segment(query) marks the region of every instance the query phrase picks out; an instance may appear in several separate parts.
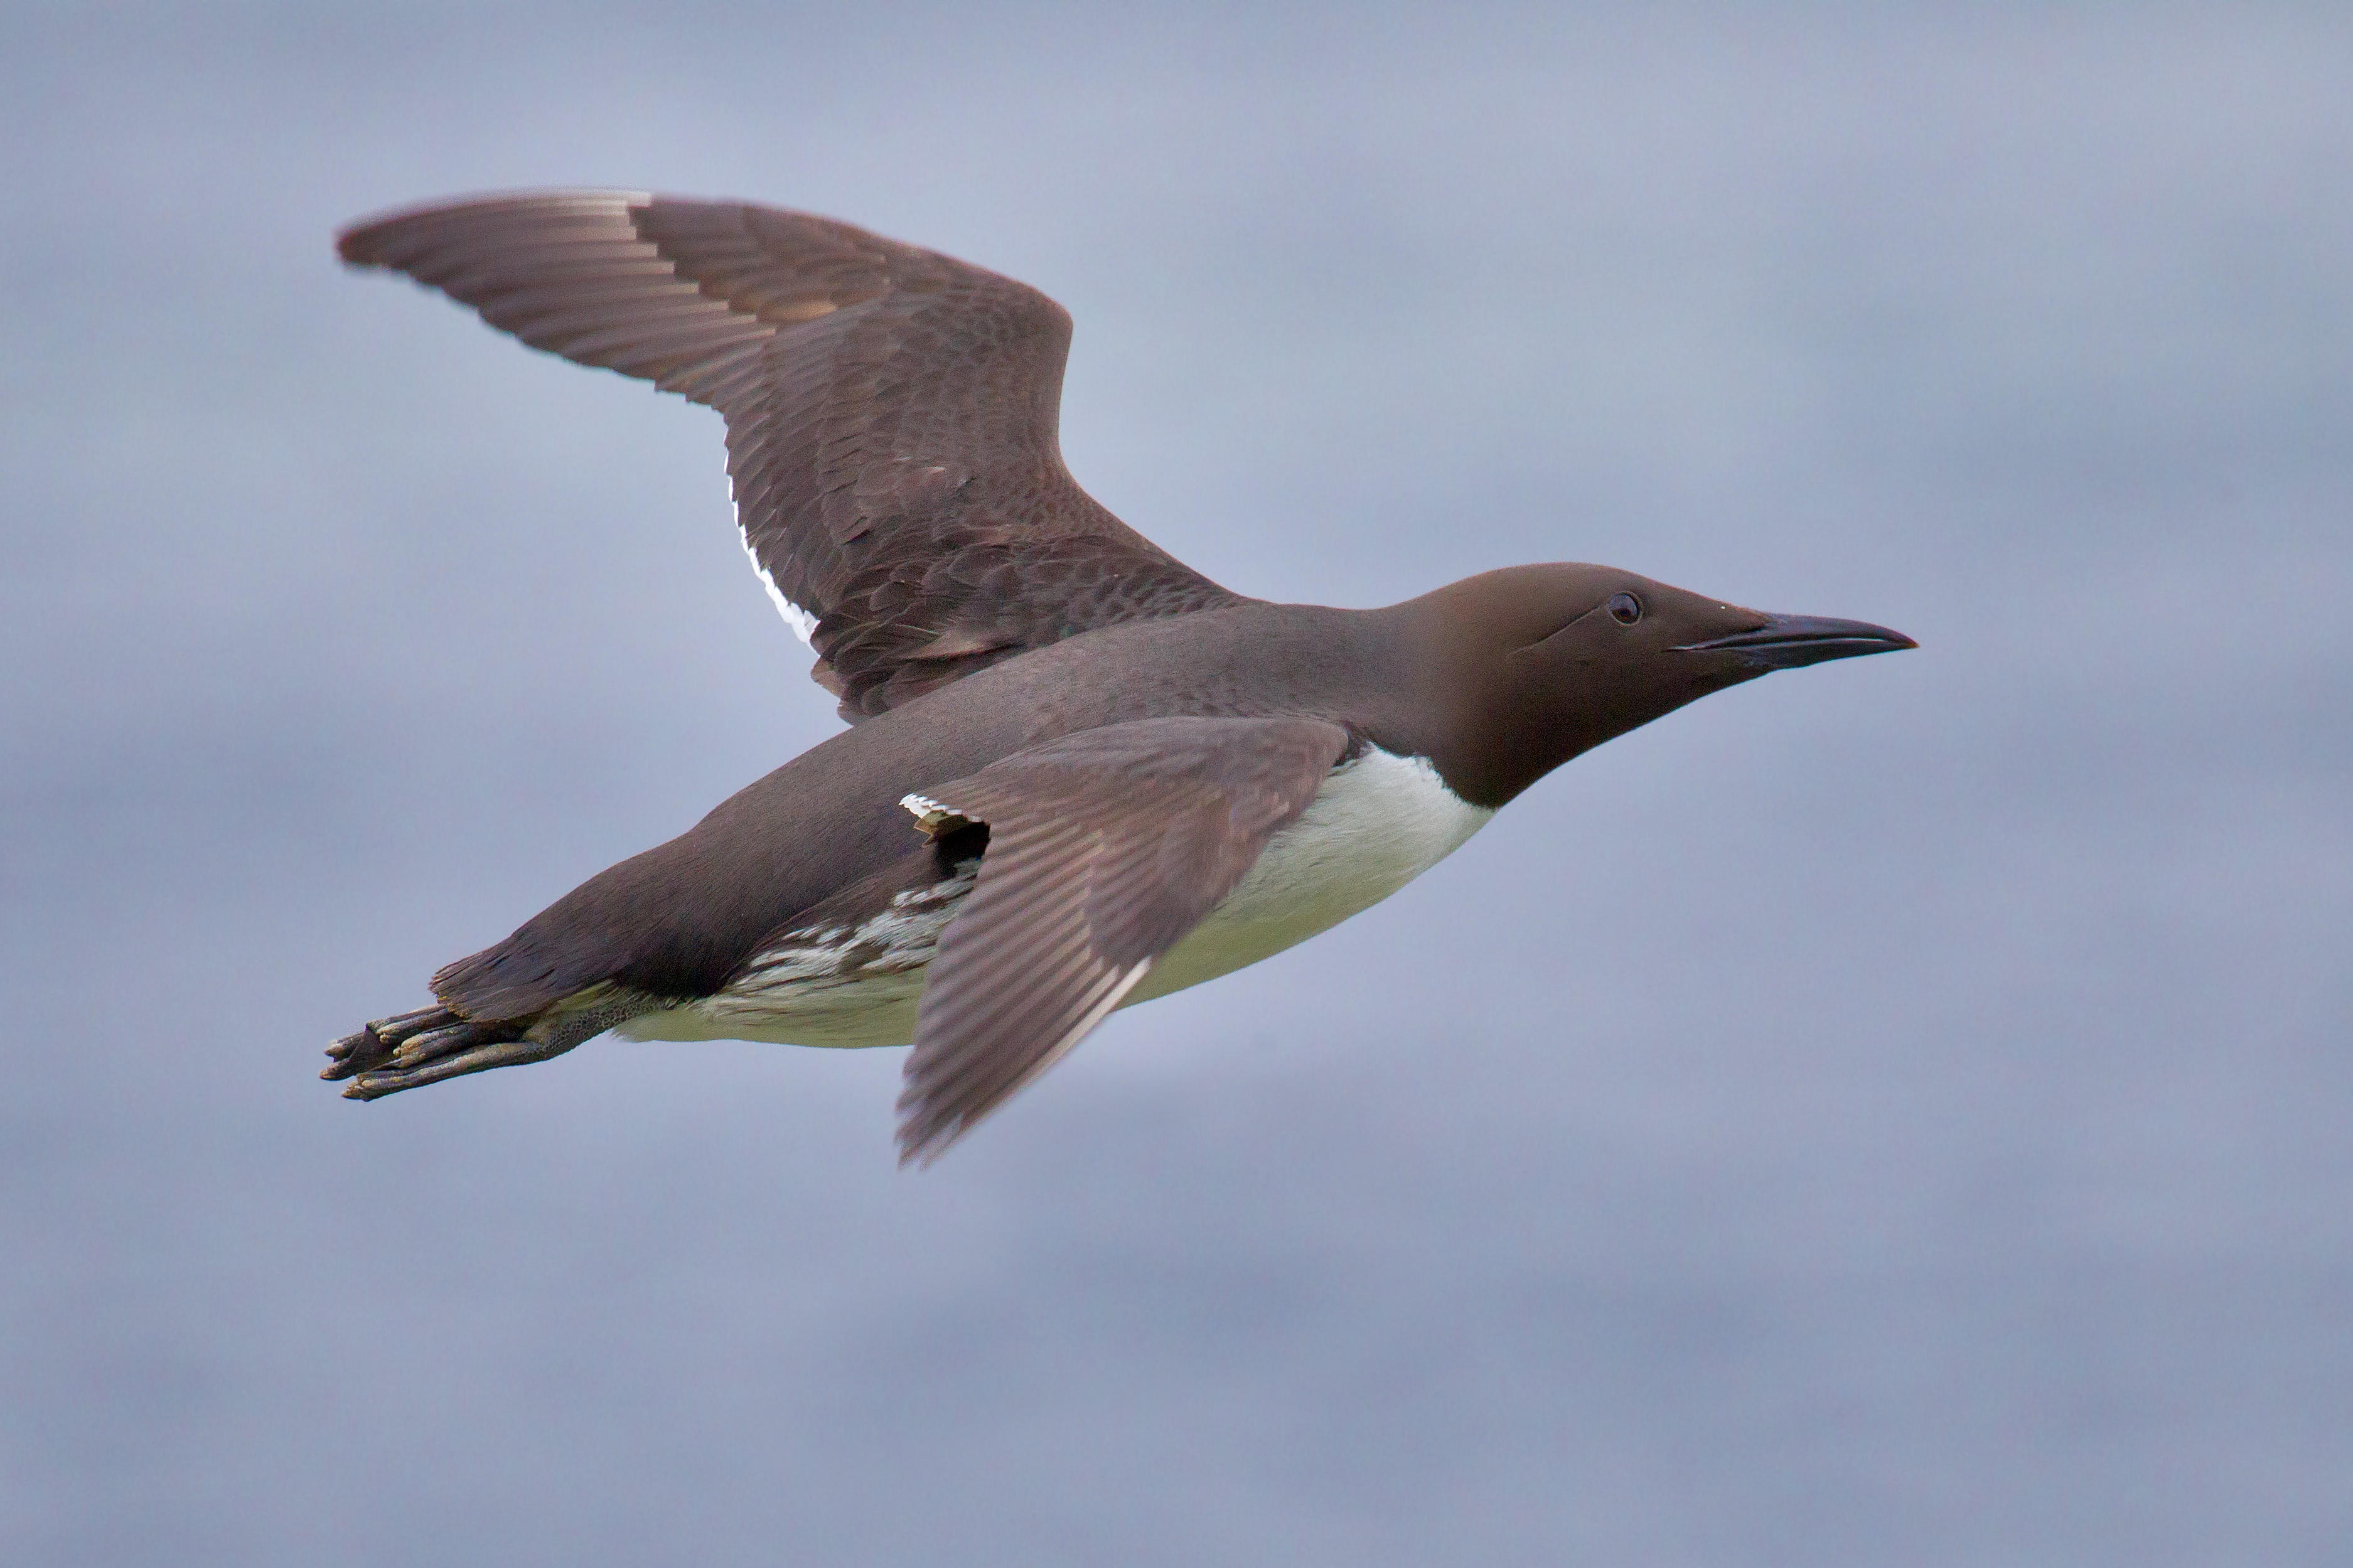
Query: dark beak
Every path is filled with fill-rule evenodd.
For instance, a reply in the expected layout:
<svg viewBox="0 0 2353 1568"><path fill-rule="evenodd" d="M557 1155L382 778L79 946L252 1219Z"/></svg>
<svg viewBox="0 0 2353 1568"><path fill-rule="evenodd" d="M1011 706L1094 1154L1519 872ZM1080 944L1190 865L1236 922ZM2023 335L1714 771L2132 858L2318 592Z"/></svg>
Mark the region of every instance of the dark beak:
<svg viewBox="0 0 2353 1568"><path fill-rule="evenodd" d="M1830 660L1917 647L1915 640L1888 628L1860 622L1825 617L1773 615L1762 627L1687 646L1674 651L1734 653L1745 663L1763 670L1792 668Z"/></svg>

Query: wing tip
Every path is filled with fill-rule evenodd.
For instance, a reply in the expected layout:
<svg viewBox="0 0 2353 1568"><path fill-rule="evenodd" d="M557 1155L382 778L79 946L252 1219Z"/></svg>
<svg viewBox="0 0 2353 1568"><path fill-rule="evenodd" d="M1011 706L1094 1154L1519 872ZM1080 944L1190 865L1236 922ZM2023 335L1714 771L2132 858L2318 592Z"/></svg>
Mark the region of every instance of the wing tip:
<svg viewBox="0 0 2353 1568"><path fill-rule="evenodd" d="M385 253L386 241L422 220L437 221L503 208L512 210L575 208L583 212L624 213L656 200L655 192L604 187L546 187L485 193L442 198L383 209L359 217L336 231L335 247L338 258L353 269L395 266Z"/></svg>
<svg viewBox="0 0 2353 1568"><path fill-rule="evenodd" d="M896 1136L899 1169L927 1169L982 1121L996 1113L1071 1051L1107 1017L1151 969L1155 959L1147 957L1108 978L1095 999L1053 1046L1001 1089L974 1105L940 1105L911 1080L899 1100L900 1122Z"/></svg>

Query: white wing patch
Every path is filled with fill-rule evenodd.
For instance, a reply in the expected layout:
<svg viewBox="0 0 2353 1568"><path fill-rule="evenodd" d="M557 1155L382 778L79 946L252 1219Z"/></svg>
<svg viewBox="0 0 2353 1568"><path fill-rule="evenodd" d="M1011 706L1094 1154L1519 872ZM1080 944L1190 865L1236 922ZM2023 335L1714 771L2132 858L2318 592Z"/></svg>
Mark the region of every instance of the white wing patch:
<svg viewBox="0 0 2353 1568"><path fill-rule="evenodd" d="M818 616L788 599L779 588L773 574L758 555L741 520L740 503L730 500L741 541L748 559L779 614L804 644L813 645L813 635L818 624Z"/></svg>

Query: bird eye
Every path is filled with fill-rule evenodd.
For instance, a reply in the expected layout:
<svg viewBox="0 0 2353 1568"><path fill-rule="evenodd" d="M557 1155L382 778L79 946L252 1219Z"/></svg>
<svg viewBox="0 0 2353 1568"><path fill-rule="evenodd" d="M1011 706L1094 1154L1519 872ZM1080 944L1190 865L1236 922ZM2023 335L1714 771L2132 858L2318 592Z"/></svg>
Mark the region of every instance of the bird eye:
<svg viewBox="0 0 2353 1568"><path fill-rule="evenodd" d="M1620 624L1630 626L1638 622L1643 614L1642 603L1634 595L1628 593L1618 593L1606 603L1609 613Z"/></svg>

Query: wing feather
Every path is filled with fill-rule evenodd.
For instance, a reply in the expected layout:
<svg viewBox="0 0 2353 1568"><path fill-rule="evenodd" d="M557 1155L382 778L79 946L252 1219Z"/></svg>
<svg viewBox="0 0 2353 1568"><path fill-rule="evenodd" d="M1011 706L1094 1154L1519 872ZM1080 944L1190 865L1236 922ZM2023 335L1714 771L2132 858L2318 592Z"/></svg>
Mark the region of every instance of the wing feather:
<svg viewBox="0 0 2353 1568"><path fill-rule="evenodd" d="M927 822L986 822L990 833L973 894L944 931L930 967L900 1106L902 1159L927 1162L1075 1045L1242 879L1271 836L1303 811L1351 741L1341 726L1307 719L1150 719L1082 732L1000 761L973 775L908 798Z"/></svg>
<svg viewBox="0 0 2353 1568"><path fill-rule="evenodd" d="M855 721L990 663L1094 626L1241 602L1119 522L1069 476L1059 449L1059 400L1071 319L1042 293L976 267L826 218L755 205L607 191L553 191L473 199L377 216L345 231L338 248L352 265L392 268L448 294L531 346L644 380L717 409L725 419L739 528L775 595L811 615L818 677Z"/></svg>

